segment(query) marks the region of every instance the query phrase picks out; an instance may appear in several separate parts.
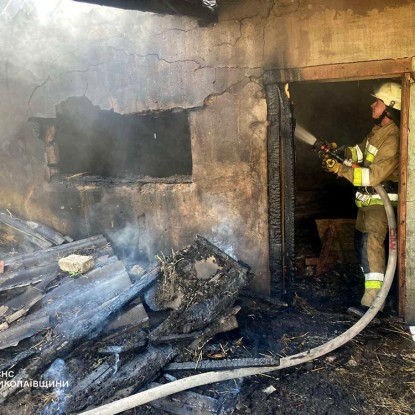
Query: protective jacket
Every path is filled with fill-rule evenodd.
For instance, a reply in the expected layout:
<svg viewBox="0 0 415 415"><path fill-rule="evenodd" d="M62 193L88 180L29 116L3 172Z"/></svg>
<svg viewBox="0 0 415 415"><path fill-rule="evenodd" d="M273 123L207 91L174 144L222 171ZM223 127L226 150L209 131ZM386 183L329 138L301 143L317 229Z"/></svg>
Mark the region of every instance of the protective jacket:
<svg viewBox="0 0 415 415"><path fill-rule="evenodd" d="M387 192L391 201L397 203L398 197L397 184L399 176L399 128L392 122L383 127L375 126L367 137L358 145L347 148L344 155L352 160L354 164L358 162L359 166L341 165L337 175L345 178L357 187L355 202L359 209L356 221L355 242L356 255L365 277L365 292L360 303L365 306L371 305L383 283L385 271L385 248L384 243L388 229L387 217L380 197L372 187L382 184Z"/></svg>
<svg viewBox="0 0 415 415"><path fill-rule="evenodd" d="M354 167L342 165L338 171L338 175L345 178L358 188L356 194L356 204L358 207L367 206L378 204L383 204L379 196L374 192L373 187L378 185L383 184L392 202L397 202L397 186L393 186L393 183L397 183L399 178L399 129L393 121L384 127L374 126L369 135L358 145L345 149L345 157L351 159L354 163L358 163L361 167Z"/></svg>

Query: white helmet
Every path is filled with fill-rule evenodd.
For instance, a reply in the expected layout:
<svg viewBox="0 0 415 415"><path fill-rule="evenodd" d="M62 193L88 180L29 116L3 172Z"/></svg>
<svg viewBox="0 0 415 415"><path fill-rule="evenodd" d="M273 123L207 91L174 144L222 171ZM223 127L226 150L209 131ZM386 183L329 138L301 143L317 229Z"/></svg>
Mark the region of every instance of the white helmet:
<svg viewBox="0 0 415 415"><path fill-rule="evenodd" d="M401 111L401 84L394 82L385 82L376 90L372 96L379 99L383 101L385 105L389 107Z"/></svg>

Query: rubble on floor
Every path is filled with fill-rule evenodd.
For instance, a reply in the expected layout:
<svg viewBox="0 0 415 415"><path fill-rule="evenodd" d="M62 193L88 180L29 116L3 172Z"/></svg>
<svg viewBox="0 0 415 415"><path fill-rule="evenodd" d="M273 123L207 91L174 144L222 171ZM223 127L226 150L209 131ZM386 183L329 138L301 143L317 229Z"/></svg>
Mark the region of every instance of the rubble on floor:
<svg viewBox="0 0 415 415"><path fill-rule="evenodd" d="M148 387L159 375L164 367L174 360L181 361L191 358L207 341L220 332L235 329L238 325L235 315L240 311L234 304L242 289L247 286L251 275L248 269L199 236L194 243L169 256L160 256L160 265L138 277L129 275L122 261L118 260L104 235L69 242L64 236L58 245L51 241L37 245L31 252L1 256L6 268L0 278L0 372L4 375L1 379L0 398L2 405L1 413L18 414L23 404L30 407L30 413L74 413L128 396L143 387ZM207 402L215 407L219 404L202 397L196 399L194 395L191 401ZM143 300L146 294L152 301L153 311ZM19 226L27 231L24 221L20 221ZM24 234L31 240L38 236Z"/></svg>
<svg viewBox="0 0 415 415"><path fill-rule="evenodd" d="M150 270L134 267L127 271L104 236L98 235L75 242L65 237L63 243L43 247L25 243L23 253L5 251L14 244L2 244L0 258L5 264L4 274L0 274L0 390L1 398L0 415L46 415L75 414L101 405L141 391L207 371L220 371L224 369L278 364L280 357L289 356L322 345L350 328L355 322L344 310L360 298L361 281L356 264L333 264L333 268L318 276L306 276L300 270L292 284L292 301L289 305L275 298L261 297L246 288L251 275L248 268L229 257L201 236L193 244L167 256L159 254L159 267ZM293 415L316 414L344 415L367 414L388 415L392 413L411 415L415 412L415 348L412 331L394 313L394 296L391 292L385 308L392 315L382 319L380 325L370 326L342 347L327 355L303 365L254 376L206 385L153 401L122 413L129 415L203 414L273 415ZM72 254L94 257L93 268L83 273L78 270L63 272L57 261ZM13 241L3 235L19 232L7 225L8 231L0 226L0 241Z"/></svg>

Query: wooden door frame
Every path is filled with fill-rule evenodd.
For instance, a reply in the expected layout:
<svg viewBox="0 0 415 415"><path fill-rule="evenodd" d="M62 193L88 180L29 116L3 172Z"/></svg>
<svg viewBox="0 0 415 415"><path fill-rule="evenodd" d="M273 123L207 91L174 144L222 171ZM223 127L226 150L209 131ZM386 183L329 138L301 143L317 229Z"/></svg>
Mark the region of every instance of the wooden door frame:
<svg viewBox="0 0 415 415"><path fill-rule="evenodd" d="M404 316L405 306L406 268L405 269L406 251L407 179L408 145L408 132L410 92L409 94L410 79L413 74L412 58L382 60L323 65L306 67L271 70L266 72L264 78L265 84L301 82L302 81L314 81L327 82L361 80L385 78L400 78L402 85L402 94L400 156L400 175L399 198L397 226L398 230L398 273L399 277L398 286L399 305L398 310L400 316Z"/></svg>

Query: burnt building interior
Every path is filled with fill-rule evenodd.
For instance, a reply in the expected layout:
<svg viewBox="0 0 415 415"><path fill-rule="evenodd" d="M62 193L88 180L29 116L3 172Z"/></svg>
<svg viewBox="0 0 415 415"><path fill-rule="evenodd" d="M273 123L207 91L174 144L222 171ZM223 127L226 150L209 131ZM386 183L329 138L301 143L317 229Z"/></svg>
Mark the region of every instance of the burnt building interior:
<svg viewBox="0 0 415 415"><path fill-rule="evenodd" d="M370 105L374 102L373 92L379 84L386 80L361 80L353 81L322 83L293 83L290 89L293 106L294 123L300 125L308 131L312 131L314 136L328 142L334 142L340 146L353 146L361 142L370 131L373 126ZM313 222L317 219L355 219L357 212L354 197L355 189L345 180L326 173L321 167L321 160L311 149L310 144L296 139L296 169L295 173L296 193L295 217L298 222L296 230L313 229ZM301 246L301 241L298 234L297 245Z"/></svg>
<svg viewBox="0 0 415 415"><path fill-rule="evenodd" d="M355 189L349 182L323 171L318 151L294 133L300 125L315 138L349 147L361 142L373 126L371 107L374 89L385 80L403 83L402 131L410 128L411 41L393 54L383 49L384 41L401 37L399 30L369 44L358 44L375 15L382 21L392 13L397 22L415 14L412 2L384 2L377 8L352 1L279 0L275 1L221 0L88 0L20 1L0 1L2 48L0 139L0 388L1 414L183 414L322 413L345 414L375 410L385 413L363 393L347 383L325 377L309 380L288 372L283 384L266 393L267 378L244 378L292 366L288 356L306 360L319 346L353 326L354 320L344 310L360 297L363 277L354 253ZM411 243L410 190L408 201L396 210L401 241L396 274L385 308L393 320L392 332L404 332L414 319L414 285L411 275ZM194 376L195 387L222 381L218 386L186 392L186 385L171 400L169 387ZM406 380L400 405L412 400L411 373L394 367ZM407 164L409 183L414 168L402 154L401 193L406 195ZM351 362L343 357L355 351L347 345L342 356L326 364L334 371ZM313 401L295 399L302 390L322 397ZM224 371L216 380L204 381L203 372ZM146 396L152 388L161 388L157 399ZM318 391L308 389L313 382L321 387ZM315 372L308 365L302 374ZM408 342L404 352L413 352Z"/></svg>

